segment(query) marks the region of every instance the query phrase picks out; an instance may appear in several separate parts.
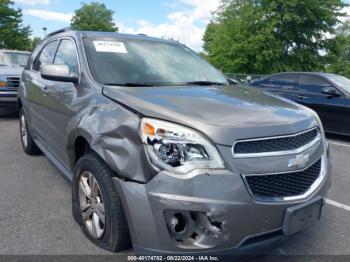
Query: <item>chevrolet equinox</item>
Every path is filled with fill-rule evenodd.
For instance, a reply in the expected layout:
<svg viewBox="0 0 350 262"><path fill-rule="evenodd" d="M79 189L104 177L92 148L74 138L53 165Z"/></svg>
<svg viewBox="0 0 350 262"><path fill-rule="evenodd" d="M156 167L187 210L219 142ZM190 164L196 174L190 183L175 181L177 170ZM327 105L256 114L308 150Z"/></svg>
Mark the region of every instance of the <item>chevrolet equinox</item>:
<svg viewBox="0 0 350 262"><path fill-rule="evenodd" d="M320 220L325 196L330 186L328 146L320 119L314 111L275 95L248 88L231 85L223 75L188 48L179 43L140 35L128 35L116 33L84 32L65 29L49 34L33 52L23 73L18 98L20 113L20 133L24 151L30 155L43 152L58 170L72 183L72 213L86 237L98 246L111 251L120 251L133 245L135 253L202 254L239 254L248 250L254 251L284 237L296 233Z"/></svg>

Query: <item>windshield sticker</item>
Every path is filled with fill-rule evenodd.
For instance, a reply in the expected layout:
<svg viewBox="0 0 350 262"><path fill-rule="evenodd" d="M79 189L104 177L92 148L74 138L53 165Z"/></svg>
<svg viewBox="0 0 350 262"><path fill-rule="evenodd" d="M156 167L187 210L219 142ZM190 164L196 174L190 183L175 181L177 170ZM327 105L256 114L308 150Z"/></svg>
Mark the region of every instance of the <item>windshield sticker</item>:
<svg viewBox="0 0 350 262"><path fill-rule="evenodd" d="M124 54L128 53L128 52L124 44L125 43L120 42L108 41L93 41L95 48L97 52L101 52L120 53L124 53Z"/></svg>

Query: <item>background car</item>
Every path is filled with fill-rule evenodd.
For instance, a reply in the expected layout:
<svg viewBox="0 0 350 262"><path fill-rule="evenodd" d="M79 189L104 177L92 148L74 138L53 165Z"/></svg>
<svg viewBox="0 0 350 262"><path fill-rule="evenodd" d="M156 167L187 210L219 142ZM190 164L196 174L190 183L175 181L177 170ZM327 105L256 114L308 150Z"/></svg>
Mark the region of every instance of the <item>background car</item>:
<svg viewBox="0 0 350 262"><path fill-rule="evenodd" d="M0 107L16 107L17 103L17 91L20 83L20 79L24 68L27 63L30 54L29 52L6 50L0 50Z"/></svg>
<svg viewBox="0 0 350 262"><path fill-rule="evenodd" d="M259 88L264 89L285 97L315 110L319 115L324 125L326 132L344 135L350 135L350 79L339 75L323 73L280 73L255 81L251 85Z"/></svg>

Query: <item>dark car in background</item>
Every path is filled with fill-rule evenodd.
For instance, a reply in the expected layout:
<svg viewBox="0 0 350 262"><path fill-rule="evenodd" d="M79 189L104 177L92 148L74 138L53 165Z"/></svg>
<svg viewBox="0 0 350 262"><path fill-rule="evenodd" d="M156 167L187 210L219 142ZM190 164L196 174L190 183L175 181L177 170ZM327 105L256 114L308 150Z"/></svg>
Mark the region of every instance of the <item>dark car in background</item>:
<svg viewBox="0 0 350 262"><path fill-rule="evenodd" d="M24 67L26 64L30 54L29 52L9 50L0 50L0 108L7 107L16 107L17 103L17 92L20 82L20 80Z"/></svg>
<svg viewBox="0 0 350 262"><path fill-rule="evenodd" d="M323 123L326 132L331 133L345 135L350 135L350 79L339 75L323 73L280 73L255 81L251 85L277 94L313 109L318 113Z"/></svg>

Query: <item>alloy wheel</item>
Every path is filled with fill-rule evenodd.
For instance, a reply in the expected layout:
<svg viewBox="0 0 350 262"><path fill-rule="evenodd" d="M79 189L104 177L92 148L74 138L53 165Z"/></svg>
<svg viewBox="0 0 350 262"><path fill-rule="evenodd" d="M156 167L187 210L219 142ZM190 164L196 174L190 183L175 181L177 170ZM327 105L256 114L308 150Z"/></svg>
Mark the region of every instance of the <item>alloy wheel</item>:
<svg viewBox="0 0 350 262"><path fill-rule="evenodd" d="M25 148L28 146L28 133L27 129L26 120L24 114L21 114L20 121L20 126L21 136L22 142Z"/></svg>
<svg viewBox="0 0 350 262"><path fill-rule="evenodd" d="M79 198L81 212L83 220L91 236L95 239L101 239L105 231L105 226L106 222L105 215L105 208L100 188L98 183L95 177L91 172L86 171L81 174L79 182Z"/></svg>

